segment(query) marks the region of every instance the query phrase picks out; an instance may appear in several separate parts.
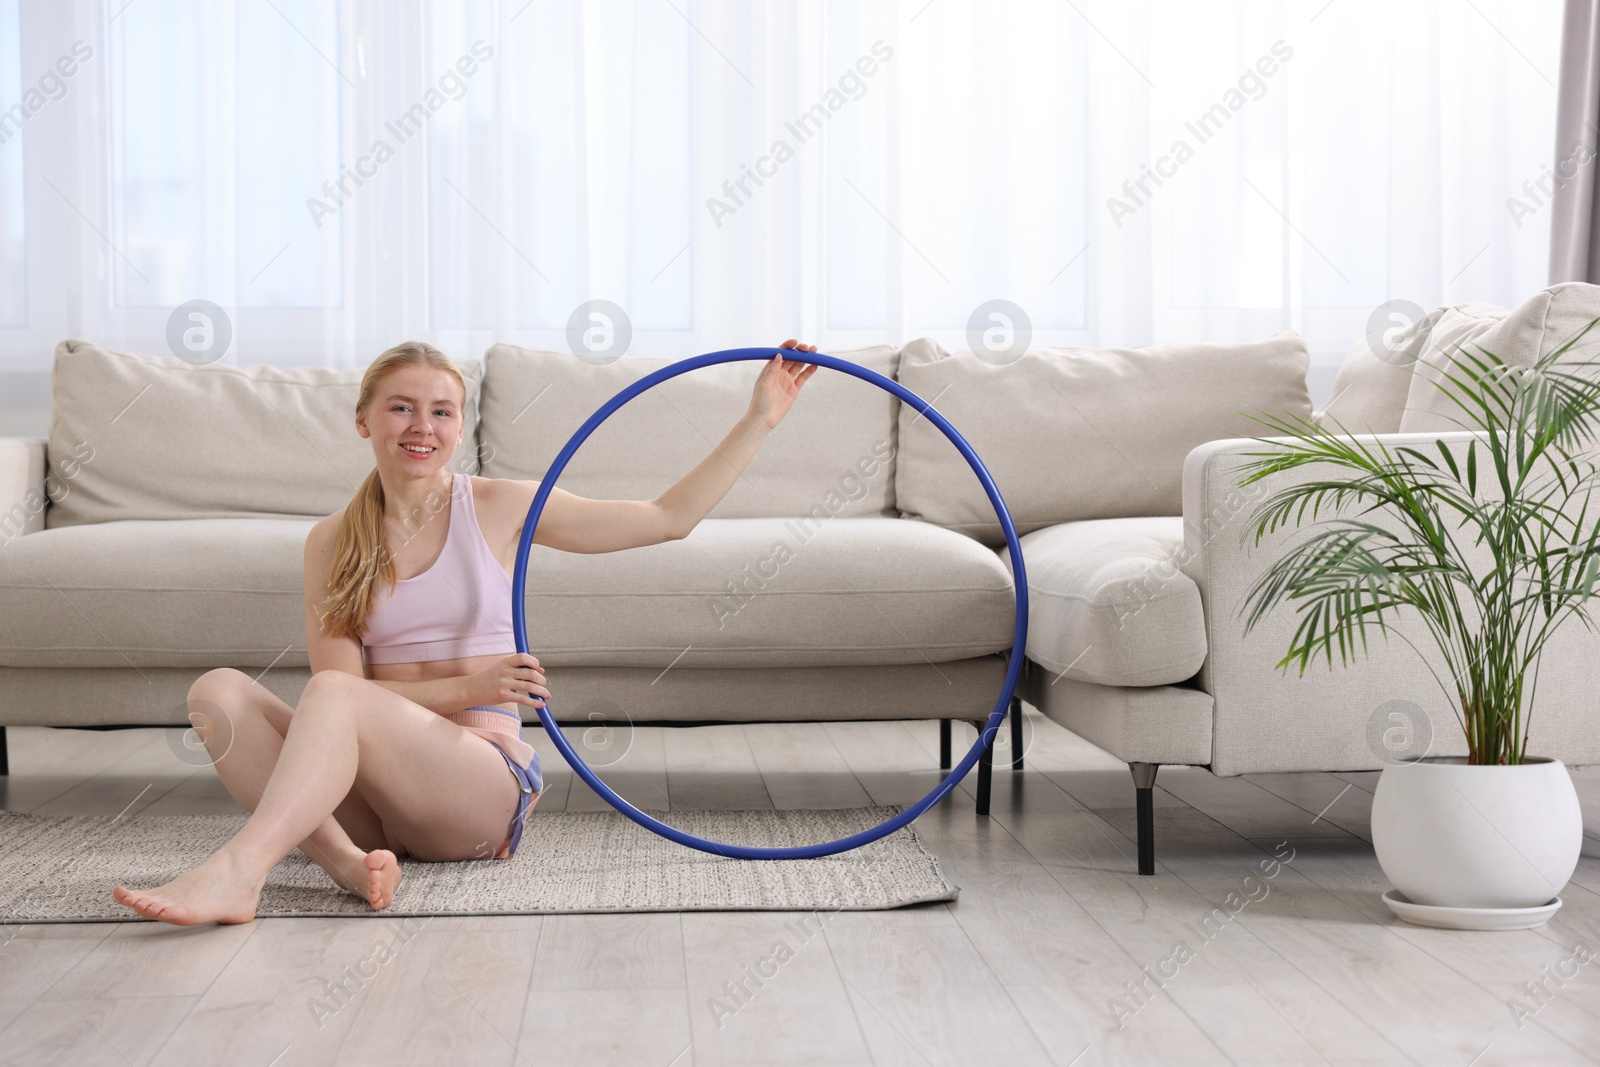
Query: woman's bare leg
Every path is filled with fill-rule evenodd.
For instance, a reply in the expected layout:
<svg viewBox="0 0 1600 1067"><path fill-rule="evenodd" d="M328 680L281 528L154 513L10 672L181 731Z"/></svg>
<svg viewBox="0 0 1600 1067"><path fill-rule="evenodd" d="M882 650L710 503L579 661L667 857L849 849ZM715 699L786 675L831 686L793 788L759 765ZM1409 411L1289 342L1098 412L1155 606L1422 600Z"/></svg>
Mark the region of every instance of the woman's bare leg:
<svg viewBox="0 0 1600 1067"><path fill-rule="evenodd" d="M236 802L253 813L277 763L295 709L240 670L219 668L202 675L189 689L188 704L191 722L207 747L217 773ZM388 849L380 820L356 788L352 790L331 816L299 843L299 849L321 866L341 888L367 899L377 910L387 906L399 881L398 857L387 862L380 856L379 871L367 867L368 852Z"/></svg>
<svg viewBox="0 0 1600 1067"><path fill-rule="evenodd" d="M279 757L257 807L243 828L199 866L169 884L140 892L115 887L115 897L148 918L186 925L208 921L243 922L253 919L261 888L270 869L323 823L353 788L358 788L380 817L387 840L421 859L448 860L490 856L504 839L519 796L498 751L479 737L377 684L340 671L323 671L312 677L292 718Z"/></svg>

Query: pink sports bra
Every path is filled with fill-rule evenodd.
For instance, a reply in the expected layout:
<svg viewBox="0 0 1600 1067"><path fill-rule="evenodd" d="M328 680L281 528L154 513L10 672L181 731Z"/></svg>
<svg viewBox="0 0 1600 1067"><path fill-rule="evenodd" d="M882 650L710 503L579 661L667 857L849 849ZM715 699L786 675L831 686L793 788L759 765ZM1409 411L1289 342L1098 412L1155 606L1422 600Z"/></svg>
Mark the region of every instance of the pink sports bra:
<svg viewBox="0 0 1600 1067"><path fill-rule="evenodd" d="M380 583L375 604L368 616L361 640L369 664L407 663L516 652L511 610L512 582L484 539L476 519L470 475L453 471L450 511L445 543L436 561L425 571L409 579L398 579L388 593Z"/></svg>

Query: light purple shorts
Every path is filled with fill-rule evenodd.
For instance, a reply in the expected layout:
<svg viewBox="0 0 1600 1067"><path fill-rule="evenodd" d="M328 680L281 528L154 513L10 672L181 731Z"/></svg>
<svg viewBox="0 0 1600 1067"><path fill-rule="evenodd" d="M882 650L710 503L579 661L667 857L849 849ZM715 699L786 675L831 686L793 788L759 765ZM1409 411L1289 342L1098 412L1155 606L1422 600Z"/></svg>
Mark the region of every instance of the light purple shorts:
<svg viewBox="0 0 1600 1067"><path fill-rule="evenodd" d="M519 784L520 794L517 809L512 821L509 851L513 856L519 845L527 815L535 795L542 791L542 775L539 755L534 751L528 768L524 769L515 764L504 750L496 745L496 751L500 753ZM485 710L517 718L520 738L520 718L502 708L490 706L473 706L471 710Z"/></svg>

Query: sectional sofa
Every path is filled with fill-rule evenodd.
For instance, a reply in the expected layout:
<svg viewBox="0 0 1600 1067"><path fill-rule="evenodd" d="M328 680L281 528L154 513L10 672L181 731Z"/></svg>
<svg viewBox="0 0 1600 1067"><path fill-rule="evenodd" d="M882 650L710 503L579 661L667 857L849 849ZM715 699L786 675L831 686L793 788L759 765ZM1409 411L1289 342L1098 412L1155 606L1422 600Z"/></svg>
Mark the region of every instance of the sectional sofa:
<svg viewBox="0 0 1600 1067"><path fill-rule="evenodd" d="M1243 592L1293 534L1241 544L1248 509L1266 490L1240 491L1231 471L1262 430L1249 414L1312 417L1304 342L1284 332L1258 342L1121 349L1035 349L1006 362L943 349L929 340L836 353L893 378L936 406L983 456L1021 534L1031 602L1026 661L1010 717L1021 765L1020 700L1131 764L1143 871L1154 872L1151 791L1160 764L1207 765L1214 773L1376 769L1383 755L1368 743L1372 717L1392 700L1413 701L1433 723L1436 751L1461 751L1449 703L1406 643L1379 644L1355 667L1297 677L1273 667L1286 651L1294 619L1275 616L1245 638L1234 614ZM1008 664L1014 606L1010 560L987 497L955 448L911 406L848 375L819 373L722 502L687 539L598 557L532 548L526 594L529 644L547 670L559 719L574 724L940 719L948 767L951 721L982 721L993 707ZM310 523L344 505L373 462L352 424L359 369L202 365L67 340L56 348L49 438L0 438L0 726L185 726L187 686L210 667L236 666L293 704L309 676L302 623L301 550ZM463 366L471 391L456 469L491 477L537 479L586 417L628 383L671 361L629 358L605 365L499 343ZM599 429L560 477L561 487L591 497L651 499L701 460L744 410L759 365L735 362L672 379L632 401ZM1323 419L1391 439L1462 441L1409 366L1361 341L1346 359ZM1596 637L1561 633L1541 681L1532 749L1583 764L1600 754L1589 703L1598 686ZM1441 361L1463 336L1529 345L1535 311L1458 306L1420 320L1409 359ZM1545 292L1544 317L1575 316L1596 290ZM979 812L988 810L989 754L979 767Z"/></svg>

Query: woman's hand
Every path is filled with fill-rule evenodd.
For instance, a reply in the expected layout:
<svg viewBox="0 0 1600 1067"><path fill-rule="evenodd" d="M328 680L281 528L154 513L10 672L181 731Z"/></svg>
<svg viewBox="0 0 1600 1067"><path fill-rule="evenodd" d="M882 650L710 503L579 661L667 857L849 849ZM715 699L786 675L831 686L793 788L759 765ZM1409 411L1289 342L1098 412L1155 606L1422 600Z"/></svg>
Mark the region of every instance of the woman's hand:
<svg viewBox="0 0 1600 1067"><path fill-rule="evenodd" d="M770 428L775 428L788 411L800 389L818 368L818 364L803 365L795 361L785 362L779 353L764 365L754 387L749 413L759 418ZM802 344L794 339L787 339L780 347L805 352L816 352L816 346Z"/></svg>
<svg viewBox="0 0 1600 1067"><path fill-rule="evenodd" d="M504 658L481 671L465 676L463 694L467 706L478 705L495 705L512 702L538 708L551 693L544 685L545 677L536 658L528 653L518 653Z"/></svg>

